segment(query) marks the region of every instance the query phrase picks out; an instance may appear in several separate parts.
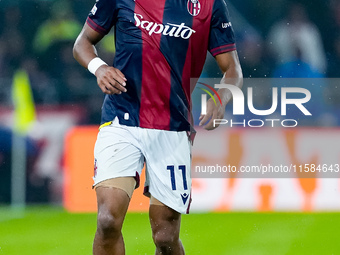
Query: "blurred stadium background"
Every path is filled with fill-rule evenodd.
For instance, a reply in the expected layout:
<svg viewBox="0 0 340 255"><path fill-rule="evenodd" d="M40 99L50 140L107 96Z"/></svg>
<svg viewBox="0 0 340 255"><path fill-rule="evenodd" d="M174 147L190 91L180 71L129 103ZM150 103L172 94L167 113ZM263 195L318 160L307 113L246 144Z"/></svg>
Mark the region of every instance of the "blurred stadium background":
<svg viewBox="0 0 340 255"><path fill-rule="evenodd" d="M91 254L92 239L95 229L95 199L91 184L93 168L92 147L100 118L100 112L103 96L96 84L95 77L76 63L72 56L73 43L95 1L91 0L0 0L0 117L0 254ZM340 78L340 0L291 1L285 0L270 1L260 0L228 0L229 9L236 36L238 51L245 78L327 78L327 83L320 88L310 88L313 97L319 98L312 105L313 109L319 109L311 121L301 121L300 127L291 132L280 129L274 129L261 131L220 128L211 134L199 129L194 151L194 165L224 164L245 165L268 163L298 164L315 163L339 164L340 124L340 94L336 78ZM193 184L193 215L183 216L182 239L189 254L340 254L340 248L338 240L340 201L340 182L338 178L321 178L315 173L311 175L297 175L290 178L265 179L226 178L195 178ZM147 201L137 190L124 229L128 254L153 254L153 249L147 214ZM114 56L114 37L111 33L98 45L99 55L110 64ZM220 72L212 57L208 54L202 78L219 77ZM200 105L194 103L194 113L200 111ZM262 95L262 102L267 102L272 98ZM194 102L200 98L195 94Z"/></svg>

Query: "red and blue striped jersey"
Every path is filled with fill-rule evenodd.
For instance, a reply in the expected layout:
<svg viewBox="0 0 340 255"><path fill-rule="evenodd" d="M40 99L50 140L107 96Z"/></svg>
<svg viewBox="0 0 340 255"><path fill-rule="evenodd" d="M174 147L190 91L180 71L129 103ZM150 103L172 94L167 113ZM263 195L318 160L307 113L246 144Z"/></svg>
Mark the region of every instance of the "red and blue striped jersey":
<svg viewBox="0 0 340 255"><path fill-rule="evenodd" d="M213 56L222 53L235 50L234 36L228 14L226 3L222 0L97 0L87 19L87 24L96 31L102 34L107 34L114 26L116 51L113 66L121 70L127 79L127 92L117 95L106 95L104 101L102 109L102 123L108 122L118 117L120 124L145 128L178 131L191 131L191 93L193 89L189 79L199 77L205 62L206 54L208 49Z"/></svg>

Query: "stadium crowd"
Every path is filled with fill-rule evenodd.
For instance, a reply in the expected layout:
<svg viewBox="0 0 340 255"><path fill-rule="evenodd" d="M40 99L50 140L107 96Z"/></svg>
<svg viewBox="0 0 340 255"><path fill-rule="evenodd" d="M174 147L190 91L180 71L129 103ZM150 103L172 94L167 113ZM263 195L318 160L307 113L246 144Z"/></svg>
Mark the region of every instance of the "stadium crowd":
<svg viewBox="0 0 340 255"><path fill-rule="evenodd" d="M0 76L2 80L10 79L17 68L24 68L29 74L33 91L35 103L40 105L53 104L78 104L84 106L87 110L87 123L97 124L99 120L99 112L102 96L98 88L93 85L93 77L75 63L71 51L74 40L81 29L84 17L95 2L91 0L83 1L78 0L36 1L10 1L0 2L0 21L2 25L0 29ZM231 19L235 23L238 51L243 69L244 77L301 77L305 78L324 77L340 77L339 65L340 61L340 2L335 0L321 1L289 1L285 0L275 1L241 1L229 0L235 8L231 9ZM100 55L113 57L114 51L113 36L101 43L99 50L113 53ZM217 67L213 64L205 66L205 77L215 77L218 72ZM1 104L10 103L8 97L4 97L4 92L0 93ZM237 23L240 15L246 22ZM113 59L104 59L109 63ZM4 86L0 86L0 90L4 90Z"/></svg>

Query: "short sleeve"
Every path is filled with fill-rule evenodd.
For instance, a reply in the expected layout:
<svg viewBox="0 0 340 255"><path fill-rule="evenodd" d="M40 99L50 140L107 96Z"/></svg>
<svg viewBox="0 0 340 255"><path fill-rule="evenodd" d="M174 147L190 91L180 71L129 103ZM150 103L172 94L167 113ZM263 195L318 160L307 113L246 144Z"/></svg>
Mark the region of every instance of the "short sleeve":
<svg viewBox="0 0 340 255"><path fill-rule="evenodd" d="M93 29L99 33L106 35L114 25L116 21L117 12L116 7L116 0L97 0L95 4L90 12L86 21L89 26Z"/></svg>
<svg viewBox="0 0 340 255"><path fill-rule="evenodd" d="M227 6L224 0L215 0L213 8L210 31L209 42L209 50L212 55L215 56L219 54L231 51L236 50L235 40L231 22L230 23L229 16Z"/></svg>

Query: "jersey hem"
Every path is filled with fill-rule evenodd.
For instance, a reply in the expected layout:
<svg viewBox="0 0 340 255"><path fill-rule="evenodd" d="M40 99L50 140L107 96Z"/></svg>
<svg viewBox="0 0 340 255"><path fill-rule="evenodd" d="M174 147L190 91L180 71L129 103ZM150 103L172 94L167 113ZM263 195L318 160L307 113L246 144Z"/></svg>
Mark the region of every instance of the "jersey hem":
<svg viewBox="0 0 340 255"><path fill-rule="evenodd" d="M161 126L149 125L151 126L147 125L141 125L139 126L140 128L149 129L161 130L165 131L180 132L186 131L187 132L191 130L187 129L171 129L168 127Z"/></svg>
<svg viewBox="0 0 340 255"><path fill-rule="evenodd" d="M125 123L124 121L120 120L118 116L115 116L114 119L117 118L119 122L119 125L130 127L136 127L144 129L149 129L166 131L175 132L186 132L193 133L191 132L195 129L189 127L188 129L170 129L169 126L165 126L149 125L137 125L129 123ZM111 125L114 122L112 121L102 121L98 128L99 130L104 127Z"/></svg>

